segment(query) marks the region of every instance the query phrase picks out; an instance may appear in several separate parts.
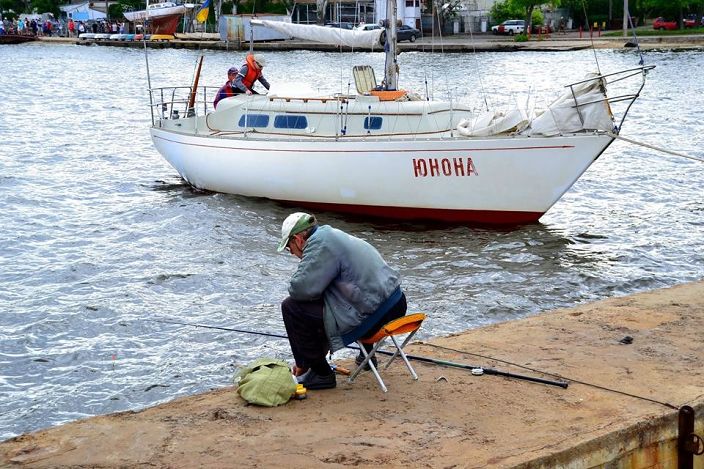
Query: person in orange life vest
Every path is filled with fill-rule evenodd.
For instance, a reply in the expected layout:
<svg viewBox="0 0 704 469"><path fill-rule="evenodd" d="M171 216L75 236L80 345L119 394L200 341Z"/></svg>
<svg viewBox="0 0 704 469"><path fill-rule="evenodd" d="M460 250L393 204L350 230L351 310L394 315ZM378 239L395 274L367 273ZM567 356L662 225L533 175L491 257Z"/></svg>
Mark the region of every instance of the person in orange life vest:
<svg viewBox="0 0 704 469"><path fill-rule="evenodd" d="M216 109L219 101L227 97L234 96L232 95L237 94L235 90L234 83L236 77L239 71L237 67L231 67L228 71L228 79L226 83L219 89L214 100L213 104Z"/></svg>
<svg viewBox="0 0 704 469"><path fill-rule="evenodd" d="M235 93L258 94L253 88L255 82L258 81L268 90L270 89L270 85L266 79L262 76L262 70L265 65L265 61L263 57L257 55L247 54L246 62L240 69L234 83Z"/></svg>

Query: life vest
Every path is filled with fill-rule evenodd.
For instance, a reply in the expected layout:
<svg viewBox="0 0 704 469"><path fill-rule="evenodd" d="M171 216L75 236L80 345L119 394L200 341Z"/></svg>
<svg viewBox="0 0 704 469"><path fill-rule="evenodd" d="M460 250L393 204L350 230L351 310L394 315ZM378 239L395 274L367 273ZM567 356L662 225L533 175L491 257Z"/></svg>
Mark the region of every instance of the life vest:
<svg viewBox="0 0 704 469"><path fill-rule="evenodd" d="M260 78L262 74L261 70L256 63L252 54L248 54L246 58L247 74L243 77L242 81L246 88L251 90L255 82Z"/></svg>
<svg viewBox="0 0 704 469"><path fill-rule="evenodd" d="M219 101L227 97L234 96L234 92L231 85L230 81L227 81L218 91L214 100L213 105L216 108Z"/></svg>

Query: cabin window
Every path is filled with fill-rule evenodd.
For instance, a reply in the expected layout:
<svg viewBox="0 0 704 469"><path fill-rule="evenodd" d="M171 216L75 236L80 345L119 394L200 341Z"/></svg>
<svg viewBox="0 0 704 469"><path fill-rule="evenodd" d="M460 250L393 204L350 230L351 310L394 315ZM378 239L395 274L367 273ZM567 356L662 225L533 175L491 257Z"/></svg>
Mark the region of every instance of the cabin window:
<svg viewBox="0 0 704 469"><path fill-rule="evenodd" d="M267 127L269 122L269 116L260 114L247 114L241 116L239 122L239 127Z"/></svg>
<svg viewBox="0 0 704 469"><path fill-rule="evenodd" d="M382 117L377 116L373 116L371 117L366 117L364 121L364 128L368 130L378 130L381 128L383 119L382 118Z"/></svg>
<svg viewBox="0 0 704 469"><path fill-rule="evenodd" d="M305 129L307 126L307 120L306 116L298 115L278 115L280 116L275 116L274 125L275 128L300 129Z"/></svg>

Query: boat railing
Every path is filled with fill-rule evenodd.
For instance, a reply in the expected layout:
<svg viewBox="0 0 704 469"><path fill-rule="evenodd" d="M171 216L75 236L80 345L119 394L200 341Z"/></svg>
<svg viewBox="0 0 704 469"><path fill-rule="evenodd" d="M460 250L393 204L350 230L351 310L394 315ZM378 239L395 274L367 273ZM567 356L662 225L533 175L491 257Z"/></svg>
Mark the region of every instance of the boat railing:
<svg viewBox="0 0 704 469"><path fill-rule="evenodd" d="M150 95L152 122L153 127L163 120L173 120L185 117L191 117L206 114L212 110L212 103L219 89L212 86L202 86L197 89L196 95L192 97L192 88L188 86L180 86L178 87L165 87L149 89ZM331 101L346 103L356 98L354 95L335 94L329 97L319 97L315 98L305 97L268 96L269 101L300 102L305 103L317 101L324 103Z"/></svg>
<svg viewBox="0 0 704 469"><path fill-rule="evenodd" d="M619 123L615 129L615 133L619 132L632 105L639 96L645 84L646 76L649 71L655 68L655 65L640 65L642 66L606 74L598 74L583 80L566 85L565 87L570 89L574 103L573 107L576 109L582 124L584 124L584 119L580 110L583 107L600 102L605 102L610 106L615 103L626 102L627 104L626 109L622 112ZM604 98L579 102L577 98L579 93L574 88L592 82L599 82L601 88L604 93ZM641 78L639 85L637 85L637 91L609 96L606 92L610 87L614 83L629 79L637 76Z"/></svg>
<svg viewBox="0 0 704 469"><path fill-rule="evenodd" d="M177 87L163 87L150 89L150 103L152 122L153 127L163 120L175 119L204 115L209 112L215 97L219 88L212 86L204 86L198 87L194 97L192 87L188 86L179 86Z"/></svg>

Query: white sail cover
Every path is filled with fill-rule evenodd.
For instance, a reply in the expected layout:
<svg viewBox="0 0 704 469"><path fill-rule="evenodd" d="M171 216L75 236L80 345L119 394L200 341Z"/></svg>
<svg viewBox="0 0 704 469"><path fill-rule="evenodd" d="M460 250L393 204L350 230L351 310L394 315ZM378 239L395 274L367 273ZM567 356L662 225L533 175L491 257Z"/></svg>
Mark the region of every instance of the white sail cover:
<svg viewBox="0 0 704 469"><path fill-rule="evenodd" d="M251 24L270 28L292 37L323 43L335 44L352 48L368 48L381 47L380 39L383 29L369 30L348 30L339 28L318 26L319 25L308 25L266 20L252 20Z"/></svg>
<svg viewBox="0 0 704 469"><path fill-rule="evenodd" d="M614 121L604 92L601 87L601 80L596 78L597 74L590 74L586 76L595 78L567 89L563 94L550 104L546 110L532 121L527 129L521 133L526 135L537 136L550 136L587 130L613 131Z"/></svg>

